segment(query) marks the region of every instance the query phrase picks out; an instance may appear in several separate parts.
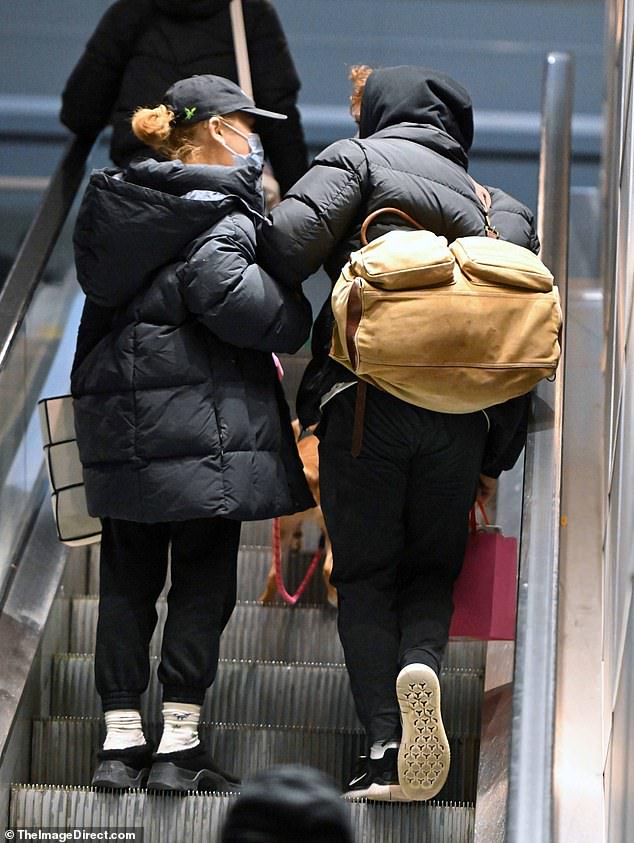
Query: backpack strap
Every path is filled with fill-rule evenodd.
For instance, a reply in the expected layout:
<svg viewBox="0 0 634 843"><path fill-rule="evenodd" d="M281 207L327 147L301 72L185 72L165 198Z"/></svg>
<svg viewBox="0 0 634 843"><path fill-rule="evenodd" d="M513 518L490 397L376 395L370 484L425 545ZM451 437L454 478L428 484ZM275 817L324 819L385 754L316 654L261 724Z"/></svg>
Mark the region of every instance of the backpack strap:
<svg viewBox="0 0 634 843"><path fill-rule="evenodd" d="M362 447L364 422L366 398L367 394L367 383L358 378L354 415L351 448L351 455L355 458L359 456Z"/></svg>
<svg viewBox="0 0 634 843"><path fill-rule="evenodd" d="M381 214L387 214L399 216L415 228L420 230L424 230L424 226L419 223L405 212L397 208L390 207L386 207L375 210L366 217L361 228L360 238L362 246L368 245L367 234L367 230L370 224Z"/></svg>

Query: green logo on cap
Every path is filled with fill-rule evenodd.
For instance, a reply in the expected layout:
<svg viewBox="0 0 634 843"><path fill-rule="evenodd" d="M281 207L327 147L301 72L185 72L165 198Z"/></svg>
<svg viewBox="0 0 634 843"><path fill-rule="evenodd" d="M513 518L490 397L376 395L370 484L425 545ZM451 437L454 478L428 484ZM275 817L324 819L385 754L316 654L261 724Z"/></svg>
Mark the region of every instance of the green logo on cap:
<svg viewBox="0 0 634 843"><path fill-rule="evenodd" d="M195 106L191 108L186 107L184 108L185 112L185 119L190 121L193 117L197 109Z"/></svg>

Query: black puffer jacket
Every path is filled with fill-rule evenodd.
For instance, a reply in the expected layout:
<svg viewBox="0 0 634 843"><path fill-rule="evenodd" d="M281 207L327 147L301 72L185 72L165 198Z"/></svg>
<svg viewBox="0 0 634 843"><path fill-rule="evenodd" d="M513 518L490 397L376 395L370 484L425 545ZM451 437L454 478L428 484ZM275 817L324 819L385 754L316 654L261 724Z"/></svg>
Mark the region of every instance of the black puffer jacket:
<svg viewBox="0 0 634 843"><path fill-rule="evenodd" d="M442 74L416 67L396 67L375 71L367 81L362 103L359 138L339 141L317 156L310 169L272 214L273 225L260 230L257 259L283 283L296 288L323 264L334 283L352 250L360 248L359 230L366 215L379 208L395 205L415 218L425 227L451 241L460 236L484 234L485 214L467 174L467 153L473 137L472 105L466 90ZM313 358L303 378L296 406L304 426L318 421L320 399L335 383L353 380L355 376L328 357L333 322L330 301L326 301L313 330ZM487 411L491 426L483 471L493 477L513 466L525 441L529 399L523 396ZM493 203L490 215L502 238L537 251L538 242L530 210L497 188L489 188ZM389 230L379 221L369 231L370 240Z"/></svg>
<svg viewBox="0 0 634 843"><path fill-rule="evenodd" d="M271 351L295 352L310 334L311 305L300 293L281 287L254 264L257 213L253 208L262 202L254 187L257 176L247 169L162 163L149 160L132 165L127 171L94 171L80 209L75 232L75 248L78 279L87 296L72 374L76 429L91 514L143 522L183 520L198 517L223 516L239 520L267 518L313 506L293 437L288 409L279 385Z"/></svg>
<svg viewBox="0 0 634 843"><path fill-rule="evenodd" d="M238 82L228 6L231 0L117 0L105 13L67 82L62 97L61 122L78 135L94 136L108 124L112 124L111 158L116 165L123 167L139 154L153 154L130 131L130 117L138 106L155 106L169 87L178 80L192 75L212 73ZM307 154L296 102L300 84L279 19L269 0L244 0L244 13L255 100L260 107L287 114L287 121L259 120L256 127L283 193L306 171Z"/></svg>

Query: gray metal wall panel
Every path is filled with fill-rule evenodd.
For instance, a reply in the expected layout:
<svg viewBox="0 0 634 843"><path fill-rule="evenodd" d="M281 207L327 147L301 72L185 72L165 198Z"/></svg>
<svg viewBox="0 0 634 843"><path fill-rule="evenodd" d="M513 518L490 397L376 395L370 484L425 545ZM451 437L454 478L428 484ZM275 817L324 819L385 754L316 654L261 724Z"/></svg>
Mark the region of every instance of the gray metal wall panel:
<svg viewBox="0 0 634 843"><path fill-rule="evenodd" d="M604 533L604 658L606 823L609 843L630 843L634 834L633 793L634 723L634 568L632 512L634 507L634 367L632 314L634 266L634 106L632 43L634 39L634 2L630 0L612 0L609 5L610 36L609 79L616 87L611 102L610 124L620 128L606 142L606 158L614 168L604 174L604 181L610 188L604 199L603 216L611 222L605 235L604 278L609 308L607 347L610 351L606 377L610 399L606 420L605 442Z"/></svg>
<svg viewBox="0 0 634 843"><path fill-rule="evenodd" d="M471 89L477 108L539 109L543 58L550 49L571 50L577 58L577 111L600 112L603 11L602 0L432 0L274 0L304 84L302 103L340 103L348 98L347 67L356 62L386 64L413 63L434 65L454 75ZM4 3L0 6L0 93L58 94L85 41L109 4L106 0L24 0L20 4Z"/></svg>
<svg viewBox="0 0 634 843"><path fill-rule="evenodd" d="M435 66L453 75L471 89L476 108L540 109L542 61L549 49L570 50L576 55L579 84L578 111L600 111L603 19L603 3L593 0L577 3L567 0L511 2L507 0L388 0L311 0L277 0L276 5L284 22L298 66L303 70L305 101L341 102L348 96L345 69L352 63L389 64L411 63ZM323 82L325 67L328 71L327 85Z"/></svg>

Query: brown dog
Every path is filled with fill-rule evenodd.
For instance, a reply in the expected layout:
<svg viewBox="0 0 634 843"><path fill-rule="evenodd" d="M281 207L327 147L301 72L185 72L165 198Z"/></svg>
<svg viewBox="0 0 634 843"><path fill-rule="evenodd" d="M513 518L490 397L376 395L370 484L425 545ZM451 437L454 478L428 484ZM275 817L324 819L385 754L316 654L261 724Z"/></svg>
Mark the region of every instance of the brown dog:
<svg viewBox="0 0 634 843"><path fill-rule="evenodd" d="M305 524L315 523L323 535L325 543L325 557L323 565L323 575L327 593L328 602L333 606L337 605L336 589L329 583L333 564L332 549L320 505L319 472L318 441L310 429L307 435L300 439L301 430L299 420L294 420L293 424L296 440L306 479L317 505L317 507L280 518L280 539L282 558L291 549L297 551L303 549L303 528ZM263 603L272 603L276 596L277 590L274 559L267 575L265 588L259 599Z"/></svg>

